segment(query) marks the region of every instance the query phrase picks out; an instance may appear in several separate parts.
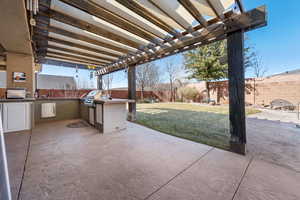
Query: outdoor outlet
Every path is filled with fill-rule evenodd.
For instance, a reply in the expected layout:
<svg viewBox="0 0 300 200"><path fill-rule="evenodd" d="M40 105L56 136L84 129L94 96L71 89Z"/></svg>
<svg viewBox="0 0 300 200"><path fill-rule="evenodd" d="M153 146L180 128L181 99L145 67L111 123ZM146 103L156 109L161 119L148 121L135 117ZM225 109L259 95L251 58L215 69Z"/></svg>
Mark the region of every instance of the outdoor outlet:
<svg viewBox="0 0 300 200"><path fill-rule="evenodd" d="M30 20L30 25L32 26L36 26L36 20L32 18Z"/></svg>

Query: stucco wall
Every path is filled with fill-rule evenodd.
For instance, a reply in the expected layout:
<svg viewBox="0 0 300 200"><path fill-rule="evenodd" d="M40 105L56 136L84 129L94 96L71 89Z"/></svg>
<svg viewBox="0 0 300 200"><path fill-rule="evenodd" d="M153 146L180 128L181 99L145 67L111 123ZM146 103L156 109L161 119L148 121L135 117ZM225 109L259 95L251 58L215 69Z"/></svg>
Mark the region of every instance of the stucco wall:
<svg viewBox="0 0 300 200"><path fill-rule="evenodd" d="M35 88L34 87L34 63L33 58L31 55L19 54L8 52L7 53L7 61L6 59L7 64L6 68L7 72L7 88L18 88L16 87L26 88L29 95L30 96L32 97L34 93ZM13 72L22 72L26 73L26 82L14 82L13 79Z"/></svg>
<svg viewBox="0 0 300 200"><path fill-rule="evenodd" d="M34 109L35 123L39 123L48 121L63 120L75 119L80 118L80 113L79 100L69 100L65 99L67 100L39 100L35 101L34 105L35 107ZM41 118L41 104L43 104L44 103L56 103L56 117L50 118Z"/></svg>
<svg viewBox="0 0 300 200"><path fill-rule="evenodd" d="M300 74L295 74L293 75L282 75L264 78L250 79L246 80L245 97L245 102L250 104L263 105L270 105L271 102L278 99L282 99L287 101L295 105L297 105L300 101ZM214 88L219 88L221 92L221 96L220 101L222 103L228 103L228 83L229 82L225 81L220 82L212 83ZM211 94L211 97L216 100L217 98L217 89L214 89ZM216 87L219 85L221 87Z"/></svg>
<svg viewBox="0 0 300 200"><path fill-rule="evenodd" d="M296 105L300 102L300 76L298 75L297 74L298 78L297 79L293 79L293 77L288 76L287 75L285 80L276 80L276 79L272 81L270 80L256 80L255 83L255 98L254 95L254 89L250 93L246 95L246 102L250 102L252 104L259 104L270 105L270 103L274 100L278 99L282 99L288 101L293 104ZM251 84L253 88L254 88L254 81L251 81Z"/></svg>
<svg viewBox="0 0 300 200"><path fill-rule="evenodd" d="M296 105L300 102L300 74L296 74L288 75L284 74L284 75L273 76L264 78L247 79L245 83L245 102L248 104L265 105L269 105L273 100L282 99ZM211 99L218 101L223 104L229 104L228 97L228 81L218 81L216 82L211 82L210 85L211 90L210 91ZM185 85L185 87L189 87L196 88L199 93L199 98L195 99L196 102L201 102L201 99L206 99L206 89L205 82L199 82L197 83L190 83ZM167 90L160 91L154 91L155 95L157 95L160 100L165 101L169 101L170 97L170 92ZM168 86L165 87L168 88Z"/></svg>

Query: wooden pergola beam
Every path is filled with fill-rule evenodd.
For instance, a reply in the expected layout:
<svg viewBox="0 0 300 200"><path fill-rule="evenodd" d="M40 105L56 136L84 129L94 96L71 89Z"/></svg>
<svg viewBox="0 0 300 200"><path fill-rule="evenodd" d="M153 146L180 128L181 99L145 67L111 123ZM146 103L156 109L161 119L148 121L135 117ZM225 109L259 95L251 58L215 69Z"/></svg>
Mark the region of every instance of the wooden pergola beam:
<svg viewBox="0 0 300 200"><path fill-rule="evenodd" d="M51 37L47 37L39 34L40 33L36 33L38 34L33 37L37 39L38 40L44 40L52 42L59 44L68 46L72 47L76 47L76 48L85 50L101 54L113 57L119 57L120 55L97 49L93 48L83 45L71 42L64 40L59 39Z"/></svg>
<svg viewBox="0 0 300 200"><path fill-rule="evenodd" d="M226 27L226 34L240 30L248 31L262 27L267 25L267 14L266 7L264 6L259 6L261 7L256 8L244 13L237 15L232 16L231 18L225 20L224 23Z"/></svg>
<svg viewBox="0 0 300 200"><path fill-rule="evenodd" d="M160 51L151 57L149 54L147 59L146 57L146 61L152 61L156 59L160 58L167 54L167 55L171 54L175 51L185 47L193 45L198 43L207 44L207 41L216 41L216 38L224 38L228 34L239 30L243 30L248 31L266 25L267 21L266 20L266 10L265 6L263 6L252 10L238 15L234 15L229 18L218 24L213 24L209 26L205 29L193 37L181 37L177 43L170 47L165 48ZM127 65L139 64L145 62L145 57L139 57L135 60L127 61ZM118 70L115 65L111 67L112 71ZM120 62L120 68L125 68L123 67L127 66ZM104 72L109 74L110 70L108 69ZM109 65L104 67L105 68L110 68Z"/></svg>
<svg viewBox="0 0 300 200"><path fill-rule="evenodd" d="M201 34L197 33L198 36L196 36L192 38L188 36L187 37L183 37L183 36L187 36L188 32L183 32L182 37L178 38L181 41L174 44L170 47L167 46L156 51L154 55L151 55L145 54L141 57L138 58L137 64L141 64L171 55L184 51L187 49L189 49L193 48L192 44L202 42L203 45L206 44L210 43L210 41L217 41L216 39L220 40L226 38L224 37L216 36L222 34L225 36L226 32L224 32L225 28L220 24L218 25L222 27L217 30L212 30L215 32L213 33L209 33L208 30L204 30ZM208 25L209 26L214 25L216 28L216 22L220 21L221 20L217 18L213 18L213 19L207 21ZM228 11L224 14L227 18L231 18L233 16L233 12ZM194 33L204 27L200 23L200 25L194 27ZM126 64L134 64L134 63L136 59L130 61ZM215 37L217 38L212 40L211 38L209 42L206 41L210 38L206 37ZM117 67L113 67L111 71L115 71L118 70ZM123 65L124 67L124 63L115 64L113 65ZM110 72L107 69L105 73L106 73ZM206 34L205 38L202 36ZM181 48L186 47L185 50ZM210 31L211 27L209 27ZM172 39L176 39L175 37ZM217 35L218 30L219 32ZM196 45L199 46L201 45Z"/></svg>
<svg viewBox="0 0 300 200"><path fill-rule="evenodd" d="M75 7L81 10L99 18L112 24L129 32L136 35L149 41L153 41L156 40L156 37L161 37L150 33L139 26L113 13L112 13L99 5L94 3L90 1L82 0L60 0L63 2L70 5Z"/></svg>
<svg viewBox="0 0 300 200"><path fill-rule="evenodd" d="M84 62L89 63L96 65L104 65L108 63L103 62L90 59L81 57L79 56L72 55L64 53L59 53L54 51L48 50L47 49L46 55L49 56L47 55L48 53L53 54L58 57L61 56L60 58L65 57L66 59L70 59L71 61L71 59Z"/></svg>
<svg viewBox="0 0 300 200"><path fill-rule="evenodd" d="M60 47L55 46L51 45L48 45L47 48L48 50L49 48L65 52L67 52L80 55L96 59L101 60L112 62L116 60L114 59L113 59L105 57L95 55L87 53L74 50Z"/></svg>
<svg viewBox="0 0 300 200"><path fill-rule="evenodd" d="M196 19L199 23L200 24L204 27L207 27L207 22L203 16L201 14L198 9L194 6L190 0L178 0L181 5Z"/></svg>
<svg viewBox="0 0 300 200"><path fill-rule="evenodd" d="M63 60L74 63L86 65L90 65L99 66L99 64L95 64L95 63L88 62L81 60L79 60L71 58L66 58L54 55L47 55L44 57L38 57L39 60L44 59L51 58L49 59ZM101 67L97 67L98 69ZM84 63L86 64L83 64Z"/></svg>
<svg viewBox="0 0 300 200"><path fill-rule="evenodd" d="M178 35L178 32L172 27L154 15L149 11L140 5L136 1L132 0L116 0L118 3L126 7L137 14L144 18L158 27L167 32L174 35Z"/></svg>
<svg viewBox="0 0 300 200"><path fill-rule="evenodd" d="M238 5L239 8L242 13L245 12L245 9L243 5L242 0L235 0L237 5Z"/></svg>
<svg viewBox="0 0 300 200"><path fill-rule="evenodd" d="M63 29L51 26L47 27L42 26L38 26L37 28L43 30L47 30L45 31L51 32L68 37L86 42L92 44L109 49L113 50L114 51L126 54L131 53L135 53L134 51L127 49L122 48L97 40L91 38L83 35L67 31Z"/></svg>
<svg viewBox="0 0 300 200"><path fill-rule="evenodd" d="M185 30L185 28L186 24L183 24L179 21L173 17L167 12L158 5L157 2L156 2L152 0L148 0L153 6L154 4L154 6L168 17L177 24L184 30Z"/></svg>
<svg viewBox="0 0 300 200"><path fill-rule="evenodd" d="M84 64L80 63L77 61L73 61L67 60L69 61L63 61L63 59L59 58L45 58L43 57L38 59L38 63L42 64L46 64L58 66L62 66L66 67L82 69L87 69L87 65L89 64Z"/></svg>
<svg viewBox="0 0 300 200"><path fill-rule="evenodd" d="M206 1L210 7L213 11L216 16L220 19L223 20L225 18L223 13L219 13L216 8L213 1L211 0L206 0Z"/></svg>
<svg viewBox="0 0 300 200"><path fill-rule="evenodd" d="M40 12L40 14L50 17L52 19L78 28L95 34L103 37L120 43L136 49L140 48L143 45L136 42L128 39L125 37L118 35L98 26L96 26L92 24L82 20L73 17L59 12L54 10L49 10L46 12Z"/></svg>
<svg viewBox="0 0 300 200"><path fill-rule="evenodd" d="M198 47L212 43L218 41L225 39L226 39L226 35L222 35L212 40L208 40L204 41L200 44L195 44L181 48L180 48L175 51L166 53L158 56L154 58L144 59L138 62L137 65L139 65L154 61L155 60L165 58L176 54L185 52L186 51L194 49ZM110 68L105 67L105 66L98 71L97 72L98 75L102 75L115 72L117 71L124 70L125 67L126 69L128 65L127 65L122 68L118 67L108 67ZM130 64L129 62L128 64Z"/></svg>

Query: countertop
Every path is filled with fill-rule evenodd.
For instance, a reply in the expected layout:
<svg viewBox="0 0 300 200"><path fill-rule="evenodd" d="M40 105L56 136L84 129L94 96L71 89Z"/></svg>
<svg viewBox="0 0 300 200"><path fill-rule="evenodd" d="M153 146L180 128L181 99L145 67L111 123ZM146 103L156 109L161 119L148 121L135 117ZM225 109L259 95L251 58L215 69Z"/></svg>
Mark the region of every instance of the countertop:
<svg viewBox="0 0 300 200"><path fill-rule="evenodd" d="M80 100L80 98L78 97L49 97L45 98L37 98L36 101L46 101L51 100L49 101L54 100Z"/></svg>
<svg viewBox="0 0 300 200"><path fill-rule="evenodd" d="M74 97L50 97L48 98L34 98L16 99L0 99L0 103L7 102L24 102L41 101L51 101L68 100L80 100L80 98ZM112 98L114 99L109 99L103 100L105 99L98 100L94 100L95 103L102 104L113 104L130 103L134 103L135 101L136 100L124 99Z"/></svg>
<svg viewBox="0 0 300 200"><path fill-rule="evenodd" d="M3 102L28 102L35 101L35 98L26 98L24 99L0 99L0 103Z"/></svg>
<svg viewBox="0 0 300 200"><path fill-rule="evenodd" d="M17 99L0 99L0 103L7 102L23 102L40 101L49 101L66 100L80 100L80 98L76 97L50 97L48 98L33 98Z"/></svg>
<svg viewBox="0 0 300 200"><path fill-rule="evenodd" d="M97 104L115 104L130 103L134 103L135 101L136 100L126 99L122 99L112 98L114 99L109 100L111 99L104 100L104 99L99 100L95 100L93 101Z"/></svg>

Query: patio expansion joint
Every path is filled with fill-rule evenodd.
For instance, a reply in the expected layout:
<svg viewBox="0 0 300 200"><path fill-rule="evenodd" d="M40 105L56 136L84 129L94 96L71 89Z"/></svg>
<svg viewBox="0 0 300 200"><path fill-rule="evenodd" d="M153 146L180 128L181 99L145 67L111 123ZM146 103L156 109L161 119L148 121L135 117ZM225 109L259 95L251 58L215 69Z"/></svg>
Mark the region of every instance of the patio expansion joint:
<svg viewBox="0 0 300 200"><path fill-rule="evenodd" d="M30 130L30 131L29 135L30 134L28 143L26 151L26 155L23 168L23 171L20 184L19 187L17 198L17 200L21 199L20 198L22 188L23 184L23 182L25 175L26 167L28 159L31 146L32 130Z"/></svg>
<svg viewBox="0 0 300 200"><path fill-rule="evenodd" d="M166 186L176 178L182 174L189 169L203 158L210 152L214 149L216 148L212 147L207 151L207 152L202 155L197 159L185 168L178 173L165 183L142 200L146 200L148 199L153 195L159 191Z"/></svg>
<svg viewBox="0 0 300 200"><path fill-rule="evenodd" d="M243 173L236 189L233 195L232 200L234 200L237 193L241 185L248 170L251 164L254 159L254 156L252 156L249 161L249 162L246 167Z"/></svg>

